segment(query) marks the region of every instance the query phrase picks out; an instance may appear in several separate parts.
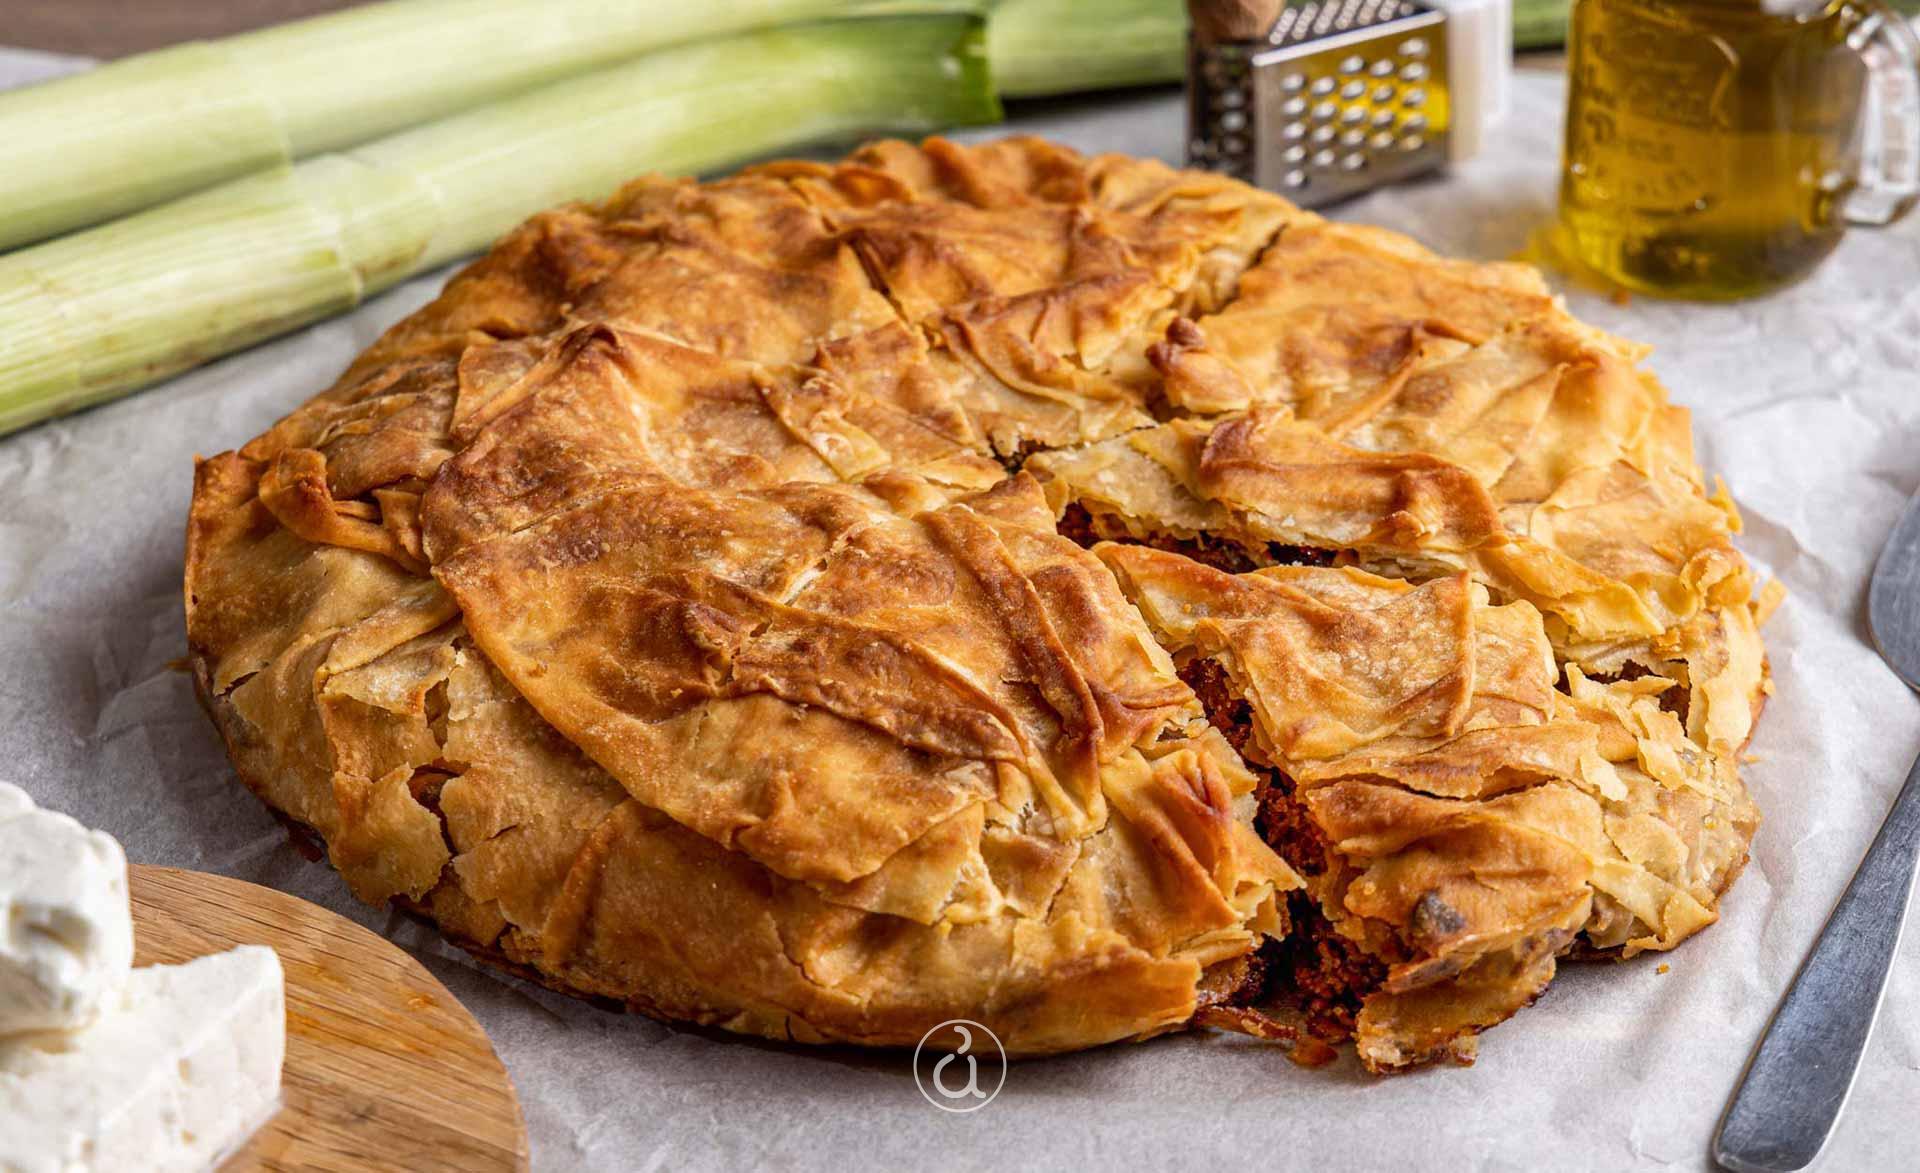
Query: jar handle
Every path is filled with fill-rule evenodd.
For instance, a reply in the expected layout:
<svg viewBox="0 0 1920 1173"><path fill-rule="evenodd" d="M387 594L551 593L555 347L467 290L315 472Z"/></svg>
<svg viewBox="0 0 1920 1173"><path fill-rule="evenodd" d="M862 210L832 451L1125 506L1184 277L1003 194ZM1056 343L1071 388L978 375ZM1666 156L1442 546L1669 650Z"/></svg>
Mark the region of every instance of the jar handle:
<svg viewBox="0 0 1920 1173"><path fill-rule="evenodd" d="M1851 225L1884 226L1897 221L1920 202L1920 37L1907 19L1882 0L1848 0L1864 17L1848 36L1849 47L1859 54L1867 70L1867 122L1864 128L1861 171L1845 195L1839 211Z"/></svg>

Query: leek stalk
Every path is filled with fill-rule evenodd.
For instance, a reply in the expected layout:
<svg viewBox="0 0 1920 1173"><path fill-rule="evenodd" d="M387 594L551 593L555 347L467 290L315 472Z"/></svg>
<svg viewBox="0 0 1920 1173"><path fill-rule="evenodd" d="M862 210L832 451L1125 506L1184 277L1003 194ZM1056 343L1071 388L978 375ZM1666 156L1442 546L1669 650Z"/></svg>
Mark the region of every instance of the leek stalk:
<svg viewBox="0 0 1920 1173"><path fill-rule="evenodd" d="M987 36L996 85L1004 97L1044 96L1076 91L1178 81L1184 76L1187 20L1184 0L1002 0L993 8Z"/></svg>
<svg viewBox="0 0 1920 1173"><path fill-rule="evenodd" d="M1568 24L1570 0L1514 0L1512 11L1512 42L1515 48L1522 51L1564 45Z"/></svg>
<svg viewBox="0 0 1920 1173"><path fill-rule="evenodd" d="M389 0L216 41L191 43L105 65L84 74L0 94L0 250L106 220L255 171L345 147L676 43L800 21L902 8L895 0L699 0L695 3L631 0ZM976 10L980 0L935 0L916 9Z"/></svg>
<svg viewBox="0 0 1920 1173"><path fill-rule="evenodd" d="M645 170L697 173L810 142L872 130L914 131L997 119L979 20L962 15L862 18L783 28L665 49L616 67L512 97L350 150L270 169L107 224L0 257L0 434L110 398L285 330L339 312L407 277L478 249L527 216L560 201L603 196Z"/></svg>

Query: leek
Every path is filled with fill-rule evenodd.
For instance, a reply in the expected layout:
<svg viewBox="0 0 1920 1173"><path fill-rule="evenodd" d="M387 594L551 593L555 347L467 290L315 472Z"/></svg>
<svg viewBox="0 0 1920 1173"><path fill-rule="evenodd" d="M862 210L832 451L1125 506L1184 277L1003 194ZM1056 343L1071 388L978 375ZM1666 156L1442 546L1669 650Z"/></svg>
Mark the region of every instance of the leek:
<svg viewBox="0 0 1920 1173"><path fill-rule="evenodd" d="M798 21L902 7L887 0L699 0L694 4L630 0L390 0L217 41L191 43L106 65L84 74L0 94L0 250L113 218L241 175L354 144L671 44ZM949 0L935 8L974 10L979 0Z"/></svg>
<svg viewBox="0 0 1920 1173"><path fill-rule="evenodd" d="M339 312L400 280L482 247L531 213L564 200L603 196L644 170L698 173L801 144L876 129L915 131L998 118L978 20L950 15L844 20L755 33L663 50L619 66L492 103L358 148L270 169L108 224L0 257L0 434L110 398L285 330Z"/></svg>
<svg viewBox="0 0 1920 1173"><path fill-rule="evenodd" d="M1512 11L1512 43L1518 51L1563 45L1567 31L1570 0L1514 0Z"/></svg>
<svg viewBox="0 0 1920 1173"><path fill-rule="evenodd" d="M993 8L989 26L989 53L998 89L1006 97L1043 96L1086 90L1178 81L1184 76L1187 20L1184 0L1003 0Z"/></svg>

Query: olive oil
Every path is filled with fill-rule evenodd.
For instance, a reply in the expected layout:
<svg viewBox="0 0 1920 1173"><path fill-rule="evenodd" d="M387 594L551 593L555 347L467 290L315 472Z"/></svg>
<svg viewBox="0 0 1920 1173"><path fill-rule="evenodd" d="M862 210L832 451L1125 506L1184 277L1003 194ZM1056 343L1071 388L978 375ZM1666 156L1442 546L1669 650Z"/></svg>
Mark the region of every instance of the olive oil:
<svg viewBox="0 0 1920 1173"><path fill-rule="evenodd" d="M1630 290L1699 300L1740 298L1781 287L1805 275L1837 245L1845 226L1838 207L1859 167L1859 133L1867 71L1847 38L1863 17L1848 0L1812 0L1783 15L1775 0L1575 0L1569 36L1569 98L1557 245L1577 262Z"/></svg>

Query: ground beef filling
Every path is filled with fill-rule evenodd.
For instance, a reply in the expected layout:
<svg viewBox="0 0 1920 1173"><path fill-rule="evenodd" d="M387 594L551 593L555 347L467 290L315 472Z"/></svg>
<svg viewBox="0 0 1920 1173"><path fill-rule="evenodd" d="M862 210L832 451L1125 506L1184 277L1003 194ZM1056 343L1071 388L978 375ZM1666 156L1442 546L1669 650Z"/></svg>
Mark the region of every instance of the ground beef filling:
<svg viewBox="0 0 1920 1173"><path fill-rule="evenodd" d="M1195 659L1179 670L1180 677L1194 691L1208 719L1260 778L1256 791L1256 828L1265 840L1304 876L1318 876L1326 871L1326 841L1294 795L1294 782L1283 772L1250 759L1247 750L1253 732L1250 705L1235 692L1225 670L1216 659Z"/></svg>
<svg viewBox="0 0 1920 1173"><path fill-rule="evenodd" d="M1010 476L1017 475L1031 456L1047 450L1047 446L1035 440L1027 439L1020 441L1012 450L996 454L998 460Z"/></svg>
<svg viewBox="0 0 1920 1173"><path fill-rule="evenodd" d="M1298 1009L1308 1036L1336 1043L1351 1038L1362 1000L1385 981L1386 965L1334 930L1315 897L1304 891L1288 894L1289 932L1284 940L1267 942L1248 963L1223 978L1203 1001L1217 1007L1287 1004ZM1294 794L1294 781L1283 772L1247 757L1253 729L1251 712L1216 659L1193 659L1178 673L1198 697L1208 720L1257 774L1255 830L1295 869L1311 880L1328 870L1327 843ZM1160 534L1143 541L1128 534L1122 525L1070 503L1058 524L1058 533L1087 548L1101 541L1119 541L1177 553L1227 573L1245 573L1267 565L1333 565L1336 551L1271 543L1256 553L1241 545L1205 534L1189 539Z"/></svg>
<svg viewBox="0 0 1920 1173"><path fill-rule="evenodd" d="M1088 548L1105 539L1095 532L1092 515L1079 503L1070 503L1057 523L1057 532L1084 548Z"/></svg>
<svg viewBox="0 0 1920 1173"><path fill-rule="evenodd" d="M1674 715L1685 728L1688 719L1690 695L1688 689L1675 682L1656 698L1661 709ZM1641 679L1646 677L1660 675L1650 668L1637 662L1627 661L1619 673L1589 673L1587 678L1602 684ZM1567 688L1564 669L1561 688Z"/></svg>
<svg viewBox="0 0 1920 1173"><path fill-rule="evenodd" d="M1387 980L1387 963L1363 951L1357 943L1336 932L1321 910L1318 901L1303 891L1289 895L1289 913L1294 931L1283 940L1267 942L1262 951L1270 953L1267 970L1270 976L1267 996L1282 996L1302 1011L1309 1034L1334 1044L1352 1038L1363 1001Z"/></svg>
<svg viewBox="0 0 1920 1173"><path fill-rule="evenodd" d="M1203 564L1228 573L1241 574L1269 565L1332 565L1336 552L1317 548L1267 543L1262 558L1238 543L1204 534L1191 538L1157 535L1145 540L1134 538L1119 524L1095 517L1082 505L1075 503L1068 506L1057 527L1060 534L1085 547L1104 541L1129 543L1180 554Z"/></svg>
<svg viewBox="0 0 1920 1173"><path fill-rule="evenodd" d="M1315 897L1307 891L1289 894L1288 915L1292 930L1284 940L1267 942L1259 952L1258 981L1237 987L1232 996L1251 1002L1281 999L1299 1008L1311 1036L1335 1043L1351 1037L1362 1001L1386 979L1386 963L1365 953L1358 944L1334 931ZM1223 667L1214 659L1194 659L1178 673L1198 697L1207 718L1258 776L1256 830L1286 861L1310 881L1325 873L1328 865L1326 841L1295 796L1293 781L1283 772L1246 757L1252 733L1251 706L1235 692Z"/></svg>

